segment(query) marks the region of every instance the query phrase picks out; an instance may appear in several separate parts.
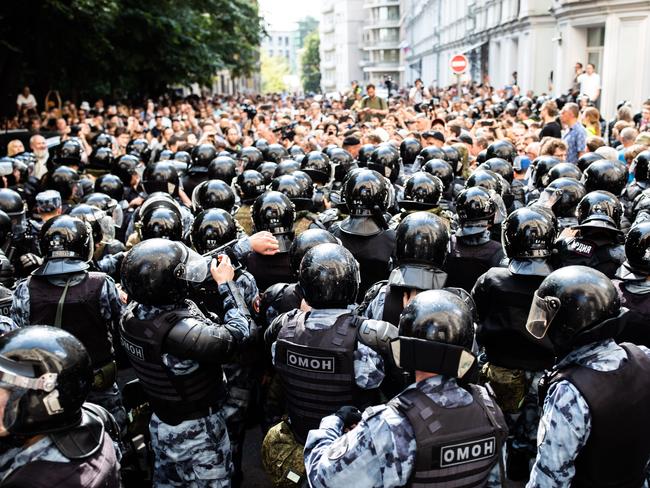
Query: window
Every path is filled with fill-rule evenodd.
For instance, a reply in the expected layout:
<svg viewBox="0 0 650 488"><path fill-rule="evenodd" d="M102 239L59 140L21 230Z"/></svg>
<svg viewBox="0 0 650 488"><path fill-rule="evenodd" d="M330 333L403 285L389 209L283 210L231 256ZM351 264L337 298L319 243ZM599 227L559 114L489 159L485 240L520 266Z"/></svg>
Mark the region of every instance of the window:
<svg viewBox="0 0 650 488"><path fill-rule="evenodd" d="M594 64L596 72L602 72L602 60L605 36L605 29L604 25L599 27L587 28L587 48L586 52L587 56L587 63Z"/></svg>

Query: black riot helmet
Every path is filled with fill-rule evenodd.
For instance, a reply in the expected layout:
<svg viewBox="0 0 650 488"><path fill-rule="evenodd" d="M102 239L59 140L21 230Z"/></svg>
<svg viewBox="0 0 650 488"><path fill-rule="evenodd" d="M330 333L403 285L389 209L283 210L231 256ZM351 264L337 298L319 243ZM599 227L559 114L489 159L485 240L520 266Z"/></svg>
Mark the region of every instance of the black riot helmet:
<svg viewBox="0 0 650 488"><path fill-rule="evenodd" d="M489 170L477 170L470 175L465 184L465 188L480 187L494 191L499 194L502 194L503 186L497 174Z"/></svg>
<svg viewBox="0 0 650 488"><path fill-rule="evenodd" d="M144 171L142 178L142 182L145 189L148 194L159 192L168 193L173 196L178 196L179 188L179 176L173 163L169 161L162 161L151 165L147 166Z"/></svg>
<svg viewBox="0 0 650 488"><path fill-rule="evenodd" d="M599 271L585 266L565 266L549 274L540 285L534 296L527 320L527 330L534 338L541 339L547 335L554 347L558 357L563 357L575 347L612 337L618 333L617 319L621 312L619 295L616 288L608 277Z"/></svg>
<svg viewBox="0 0 650 488"><path fill-rule="evenodd" d="M259 138L261 139L257 139L254 143L254 147L260 151L261 151L264 156L266 155L266 152L269 146L269 144L267 140L263 138Z"/></svg>
<svg viewBox="0 0 650 488"><path fill-rule="evenodd" d="M143 138L137 138L130 141L127 145L126 149L126 153L132 155L136 157L145 164L149 163L151 152L148 141Z"/></svg>
<svg viewBox="0 0 650 488"><path fill-rule="evenodd" d="M422 168L422 170L439 178L443 185L444 192L448 190L454 178L454 170L448 162L442 159L435 158L426 162Z"/></svg>
<svg viewBox="0 0 650 488"><path fill-rule="evenodd" d="M320 244L341 244L336 237L335 237L329 232L323 229L307 229L294 239L289 250L289 254L290 268L293 276L297 279L299 276L300 265L303 258L308 250Z"/></svg>
<svg viewBox="0 0 650 488"><path fill-rule="evenodd" d="M53 171L49 176L47 185L49 189L58 191L60 194L63 201L70 200L74 194L77 185L79 181L79 175L73 168L66 166L60 166Z"/></svg>
<svg viewBox="0 0 650 488"><path fill-rule="evenodd" d="M83 415L82 407L92 387L92 370L90 357L81 342L67 331L53 327L37 325L15 329L0 336L0 382L3 388L9 391L9 398L4 409L3 426L13 436L27 437L67 430L81 424Z"/></svg>
<svg viewBox="0 0 650 488"><path fill-rule="evenodd" d="M556 227L554 219L550 213L544 209L534 206L521 208L514 211L507 217L502 226L502 239L507 258L514 259L545 258L551 255L556 233Z"/></svg>
<svg viewBox="0 0 650 488"><path fill-rule="evenodd" d="M253 202L256 198L264 193L266 189L266 186L264 176L256 170L245 170L236 178L235 187L238 191L242 203L247 204Z"/></svg>
<svg viewBox="0 0 650 488"><path fill-rule="evenodd" d="M141 304L158 306L175 304L182 301L188 295L190 283L201 283L208 277L209 269L205 258L189 248L181 242L164 239L154 238L136 244L125 256L121 269L121 283L127 292L130 299Z"/></svg>
<svg viewBox="0 0 650 488"><path fill-rule="evenodd" d="M517 155L516 149L514 145L508 141L504 140L497 140L488 146L486 152L486 160L493 158L500 158L505 160L512 164L514 160Z"/></svg>
<svg viewBox="0 0 650 488"><path fill-rule="evenodd" d="M476 163L480 165L486 161L487 161L487 149L484 149L478 153L476 159Z"/></svg>
<svg viewBox="0 0 650 488"><path fill-rule="evenodd" d="M312 196L313 198L313 186L307 186L297 178L295 178L294 173L281 176L273 179L270 186L270 190L281 192L287 196L295 206L298 211L310 209L313 205ZM310 177L301 171L300 173L305 174L308 179Z"/></svg>
<svg viewBox="0 0 650 488"><path fill-rule="evenodd" d="M225 244L232 241L237 238L237 226L231 214L225 210L220 208L210 208L199 213L194 220L191 232L191 241L194 248L199 254L204 254Z"/></svg>
<svg viewBox="0 0 650 488"><path fill-rule="evenodd" d="M393 287L422 290L442 288L446 279L446 275L440 271L446 261L449 239L449 235L444 221L435 215L428 212L415 212L408 215L401 221L396 230L396 245L395 252L396 264L389 277L388 284Z"/></svg>
<svg viewBox="0 0 650 488"><path fill-rule="evenodd" d="M300 164L300 169L311 177L314 182L322 184L326 184L330 181L332 166L329 157L324 153L317 151L311 151L304 156Z"/></svg>
<svg viewBox="0 0 650 488"><path fill-rule="evenodd" d="M0 209L0 247L4 245L10 236L12 232L12 221L9 215L5 212Z"/></svg>
<svg viewBox="0 0 650 488"><path fill-rule="evenodd" d="M588 166L583 175L583 182L587 191L590 192L598 190L602 190L607 191L616 195L620 195L626 184L628 179L628 171L626 165L617 160L600 160L594 162Z"/></svg>
<svg viewBox="0 0 650 488"><path fill-rule="evenodd" d="M156 161L170 160L174 160L174 153L172 150L168 149L163 149L157 156Z"/></svg>
<svg viewBox="0 0 650 488"><path fill-rule="evenodd" d="M212 179L202 182L196 186L192 194L192 204L195 212L208 209L215 208L223 209L231 213L235 204L235 194L231 187L224 181L216 179Z"/></svg>
<svg viewBox="0 0 650 488"><path fill-rule="evenodd" d="M191 164L192 160L192 156L186 151L177 151L173 156L173 160L178 161L179 161L188 165L188 166Z"/></svg>
<svg viewBox="0 0 650 488"><path fill-rule="evenodd" d="M103 193L108 195L112 198L119 202L123 199L124 191L124 186L121 180L116 176L112 174L105 174L95 180L94 188L95 192Z"/></svg>
<svg viewBox="0 0 650 488"><path fill-rule="evenodd" d="M592 164L593 162L605 159L602 155L592 152L588 152L579 157L577 161L577 165L580 170L584 173L588 166Z"/></svg>
<svg viewBox="0 0 650 488"><path fill-rule="evenodd" d="M398 179L400 170L399 159L399 153L395 148L387 144L382 144L374 150L367 165L368 169L376 171L383 176L389 179L394 184Z"/></svg>
<svg viewBox="0 0 650 488"><path fill-rule="evenodd" d="M274 174L278 166L278 164L274 162L263 162L255 169L263 175L266 185L270 184L274 177Z"/></svg>
<svg viewBox="0 0 650 488"><path fill-rule="evenodd" d="M256 147L250 146L241 149L239 156L239 160L242 161L244 170L251 169L256 169L263 161L264 163L264 158L261 150Z"/></svg>
<svg viewBox="0 0 650 488"><path fill-rule="evenodd" d="M297 145L292 145L288 150L289 154L292 158L296 158L302 156L304 156L305 152L303 148Z"/></svg>
<svg viewBox="0 0 650 488"><path fill-rule="evenodd" d="M359 265L349 250L338 244L320 244L308 250L301 261L299 275L299 285L302 290L305 301L312 307L317 309L336 308L345 308L354 303L357 295L360 281Z"/></svg>
<svg viewBox="0 0 650 488"><path fill-rule="evenodd" d="M488 190L481 187L473 187L462 190L458 195L456 201L456 209L458 216L460 228L456 232L456 236L469 236L483 233L493 224L495 215L497 210L497 206Z"/></svg>
<svg viewBox="0 0 650 488"><path fill-rule="evenodd" d="M279 163L284 159L289 158L289 154L286 149L283 145L276 143L272 143L274 144L269 144L268 148L264 152L265 160L274 162Z"/></svg>
<svg viewBox="0 0 650 488"><path fill-rule="evenodd" d="M4 188L0 190L0 209L14 220L17 218L21 218L24 214L25 209L24 202L19 193L10 189Z"/></svg>
<svg viewBox="0 0 650 488"><path fill-rule="evenodd" d="M550 183L544 191L552 194L559 192L557 200L552 206L553 213L558 217L563 218L571 218L576 217L576 208L581 199L587 194L584 185L579 181L573 178L562 177L554 180Z"/></svg>
<svg viewBox="0 0 650 488"><path fill-rule="evenodd" d="M477 169L485 169L490 170L502 176L508 183L512 183L514 176L514 170L512 164L504 159L496 157L488 160L481 164Z"/></svg>
<svg viewBox="0 0 650 488"><path fill-rule="evenodd" d="M268 191L256 198L253 205L252 212L253 223L256 232L267 231L273 234L276 238L280 247L280 252L288 252L293 236L292 228L295 220L295 209L289 198L284 194L277 191Z"/></svg>
<svg viewBox="0 0 650 488"><path fill-rule="evenodd" d="M556 180L560 178L571 178L580 181L582 177L582 173L576 165L571 163L565 162L560 162L552 167L549 171L547 177L547 185Z"/></svg>
<svg viewBox="0 0 650 488"><path fill-rule="evenodd" d="M532 163L534 170L532 179L536 189L543 189L549 182L549 178L548 174L554 166L560 163L560 160L552 156L540 156L534 159Z"/></svg>
<svg viewBox="0 0 650 488"><path fill-rule="evenodd" d="M338 147L331 150L329 153L330 160L334 168L334 180L342 183L349 171L358 167L357 163L352 156L347 150Z"/></svg>
<svg viewBox="0 0 650 488"><path fill-rule="evenodd" d="M360 147L358 155L358 163L359 167L366 167L370 159L371 154L374 152L375 148L374 144L365 144Z"/></svg>
<svg viewBox="0 0 650 488"><path fill-rule="evenodd" d="M650 181L650 150L644 150L639 153L635 158L632 164L632 170L636 181L641 182L646 182Z"/></svg>
<svg viewBox="0 0 650 488"><path fill-rule="evenodd" d="M102 226L102 222L106 217L106 213L98 208L84 203L73 206L68 215L75 217L89 224L92 232L93 243L96 245L104 240L104 227Z"/></svg>
<svg viewBox="0 0 650 488"><path fill-rule="evenodd" d="M43 276L60 275L79 272L88 269L94 248L91 227L79 218L67 215L60 215L49 220L41 227L39 239L41 254L46 262L32 273L36 276Z"/></svg>
<svg viewBox="0 0 650 488"><path fill-rule="evenodd" d="M583 197L578 204L577 209L578 227L582 229L596 228L609 230L619 232L620 228L622 209L620 202L616 196L606 191L592 191Z"/></svg>
<svg viewBox="0 0 650 488"><path fill-rule="evenodd" d="M472 311L469 304L456 294L450 291L440 289L423 291L410 301L402 312L399 323L399 339L391 342L392 355L396 364L405 370L430 372L452 377L462 378L475 367L476 359L471 352L474 341L474 325Z"/></svg>
<svg viewBox="0 0 650 488"><path fill-rule="evenodd" d="M292 160L284 160L277 165L273 175L274 178L288 174L292 174L292 173L301 169L301 165L298 161Z"/></svg>
<svg viewBox="0 0 650 488"><path fill-rule="evenodd" d="M75 166L79 167L82 165L83 145L76 139L68 139L60 144L57 148L53 160L54 166ZM52 168L47 168L51 170Z"/></svg>
<svg viewBox="0 0 650 488"><path fill-rule="evenodd" d="M422 149L422 145L417 139L408 137L404 139L400 144L399 153L400 151L400 156L404 165L413 165L417 157L420 153Z"/></svg>
<svg viewBox="0 0 650 488"><path fill-rule="evenodd" d="M160 238L178 241L182 239L183 229L181 215L175 209L163 206L151 207L141 211L138 228L141 240L145 240L155 238Z"/></svg>
<svg viewBox="0 0 650 488"><path fill-rule="evenodd" d="M216 148L211 144L205 142L194 147L192 151L192 162L190 170L196 172L206 172L210 162L216 158L217 154Z"/></svg>
<svg viewBox="0 0 650 488"><path fill-rule="evenodd" d="M436 146L429 146L422 149L419 155L421 159L421 165L431 160L435 159L439 159L447 161L447 157L444 151ZM455 172L455 168L451 167L453 168Z"/></svg>
<svg viewBox="0 0 650 488"><path fill-rule="evenodd" d="M112 150L108 147L99 147L94 150L89 157L89 161L88 168L95 170L108 171L112 168L113 158L114 160Z"/></svg>
<svg viewBox="0 0 650 488"><path fill-rule="evenodd" d="M635 224L631 227L625 238L625 247L626 261L625 266L642 275L646 275L650 274L650 221L646 220Z"/></svg>
<svg viewBox="0 0 650 488"><path fill-rule="evenodd" d="M434 208L438 206L443 190L443 185L439 178L423 171L419 171L412 174L404 184L403 198L398 201L399 207L408 210L426 210Z"/></svg>
<svg viewBox="0 0 650 488"><path fill-rule="evenodd" d="M114 161L113 167L111 173L119 177L125 187L127 187L131 185L132 176L137 173L137 169L139 161L137 157L130 155L123 155Z"/></svg>
<svg viewBox="0 0 650 488"><path fill-rule="evenodd" d="M105 147L106 148L111 148L112 144L112 135L105 133L99 133L94 139L93 144L93 148L96 149Z"/></svg>
<svg viewBox="0 0 650 488"><path fill-rule="evenodd" d="M211 161L208 167L208 179L214 179L221 180L229 184L230 184L237 175L236 166L236 162L231 156L219 156Z"/></svg>
<svg viewBox="0 0 650 488"><path fill-rule="evenodd" d="M345 183L344 192L344 199L349 210L350 216L340 223L341 230L349 234L367 236L378 234L384 228L377 221L387 209L389 196L388 180L375 171L368 169L359 169L351 172Z"/></svg>

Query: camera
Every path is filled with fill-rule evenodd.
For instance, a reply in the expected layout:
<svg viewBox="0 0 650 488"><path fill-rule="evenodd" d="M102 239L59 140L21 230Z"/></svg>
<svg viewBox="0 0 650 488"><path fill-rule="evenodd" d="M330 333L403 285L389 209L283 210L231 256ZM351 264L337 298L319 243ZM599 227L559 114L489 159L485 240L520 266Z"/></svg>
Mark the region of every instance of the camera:
<svg viewBox="0 0 650 488"><path fill-rule="evenodd" d="M257 111L255 107L249 104L242 104L240 107L242 111L244 111L247 115L249 120L251 120L257 115Z"/></svg>

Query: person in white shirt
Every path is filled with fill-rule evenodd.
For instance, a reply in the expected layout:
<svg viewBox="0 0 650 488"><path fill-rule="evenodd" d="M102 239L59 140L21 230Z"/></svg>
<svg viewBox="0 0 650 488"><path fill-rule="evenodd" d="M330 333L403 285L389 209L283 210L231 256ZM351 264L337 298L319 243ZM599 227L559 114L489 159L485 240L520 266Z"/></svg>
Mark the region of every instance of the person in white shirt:
<svg viewBox="0 0 650 488"><path fill-rule="evenodd" d="M35 134L30 139L30 148L36 157L37 159L33 169L33 176L39 179L48 171L46 166L49 155L47 144L45 138L41 135Z"/></svg>
<svg viewBox="0 0 650 488"><path fill-rule="evenodd" d="M415 80L415 86L410 90L409 95L409 101L414 105L418 105L427 100L431 98L430 92L424 85L423 81L419 78Z"/></svg>
<svg viewBox="0 0 650 488"><path fill-rule="evenodd" d="M36 109L37 103L34 95L30 93L30 89L27 85L23 89L22 93L18 94L16 102L17 107L17 111L20 113L25 110Z"/></svg>
<svg viewBox="0 0 650 488"><path fill-rule="evenodd" d="M591 102L597 104L599 101L601 86L600 76L595 71L595 66L591 63L589 63L586 68L586 72L578 76L577 80L580 85L580 93L588 96Z"/></svg>

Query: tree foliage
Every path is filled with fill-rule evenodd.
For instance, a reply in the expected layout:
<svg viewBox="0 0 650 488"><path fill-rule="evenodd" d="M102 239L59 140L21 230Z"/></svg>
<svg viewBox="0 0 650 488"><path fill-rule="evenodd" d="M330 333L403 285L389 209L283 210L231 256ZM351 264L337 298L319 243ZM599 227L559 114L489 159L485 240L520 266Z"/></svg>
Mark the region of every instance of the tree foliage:
<svg viewBox="0 0 650 488"><path fill-rule="evenodd" d="M321 79L320 68L320 55L319 51L320 41L318 31L314 31L305 37L304 51L301 58L302 68L301 80L304 92L319 92Z"/></svg>
<svg viewBox="0 0 650 488"><path fill-rule="evenodd" d="M0 81L3 92L15 94L22 84L29 84L41 97L50 89L56 89L66 96L74 98L112 94L157 95L171 85L197 82L207 84L218 69L232 69L235 75L247 74L256 68L259 42L262 30L256 2L247 0L22 0L0 2Z"/></svg>
<svg viewBox="0 0 650 488"><path fill-rule="evenodd" d="M270 57L263 52L261 59L261 71L262 91L265 93L279 93L287 91L286 77L289 76L290 72L289 66L285 58L278 56Z"/></svg>

